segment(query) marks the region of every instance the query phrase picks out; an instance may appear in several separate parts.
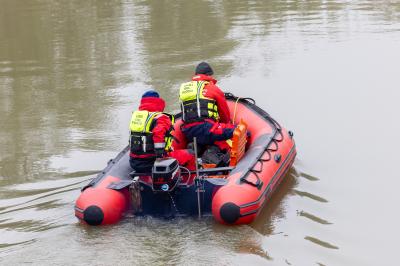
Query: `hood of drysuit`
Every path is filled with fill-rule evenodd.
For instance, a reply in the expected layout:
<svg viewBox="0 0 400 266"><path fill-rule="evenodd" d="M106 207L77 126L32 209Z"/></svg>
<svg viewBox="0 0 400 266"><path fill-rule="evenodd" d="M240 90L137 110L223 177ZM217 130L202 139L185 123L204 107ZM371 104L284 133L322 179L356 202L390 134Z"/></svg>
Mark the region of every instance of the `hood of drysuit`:
<svg viewBox="0 0 400 266"><path fill-rule="evenodd" d="M145 97L141 99L139 109L140 111L159 112L163 112L165 108L165 102L162 98L154 97Z"/></svg>
<svg viewBox="0 0 400 266"><path fill-rule="evenodd" d="M208 81L213 83L214 84L218 83L217 82L216 78L215 80L212 76L210 76L203 74L198 74L192 77L193 82L194 81Z"/></svg>

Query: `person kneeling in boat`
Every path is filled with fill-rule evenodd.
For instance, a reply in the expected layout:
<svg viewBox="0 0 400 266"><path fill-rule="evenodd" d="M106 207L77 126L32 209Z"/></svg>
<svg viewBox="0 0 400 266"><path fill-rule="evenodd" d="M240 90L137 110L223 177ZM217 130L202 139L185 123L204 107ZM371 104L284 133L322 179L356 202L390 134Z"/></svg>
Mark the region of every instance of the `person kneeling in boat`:
<svg viewBox="0 0 400 266"><path fill-rule="evenodd" d="M173 137L172 135L174 119L172 115L164 112L165 106L165 102L156 91L152 90L143 93L138 111L133 112L130 124L130 166L138 173L151 173L156 158L160 158L168 156L176 159L180 165L184 165L190 170L194 170L194 155L187 150L178 150L172 151L171 145Z"/></svg>
<svg viewBox="0 0 400 266"><path fill-rule="evenodd" d="M217 80L212 77L214 73L210 65L206 62L202 62L195 68L195 74L190 82L183 83L180 87L179 97L181 107L183 124L181 130L190 143L195 136L198 144L203 147L210 145L215 145L221 150L225 152L229 151L230 147L227 141L232 138L235 127L230 121L230 113L225 96L221 89L216 85Z"/></svg>

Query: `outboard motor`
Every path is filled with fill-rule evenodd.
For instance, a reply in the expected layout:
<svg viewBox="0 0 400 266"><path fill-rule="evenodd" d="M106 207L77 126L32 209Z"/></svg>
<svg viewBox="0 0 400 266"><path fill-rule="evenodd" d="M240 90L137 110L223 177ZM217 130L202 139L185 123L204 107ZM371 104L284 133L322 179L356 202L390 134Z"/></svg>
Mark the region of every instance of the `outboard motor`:
<svg viewBox="0 0 400 266"><path fill-rule="evenodd" d="M174 190L180 180L180 169L177 160L173 158L162 158L156 160L153 167L152 172L152 185L153 191L158 192L170 192Z"/></svg>

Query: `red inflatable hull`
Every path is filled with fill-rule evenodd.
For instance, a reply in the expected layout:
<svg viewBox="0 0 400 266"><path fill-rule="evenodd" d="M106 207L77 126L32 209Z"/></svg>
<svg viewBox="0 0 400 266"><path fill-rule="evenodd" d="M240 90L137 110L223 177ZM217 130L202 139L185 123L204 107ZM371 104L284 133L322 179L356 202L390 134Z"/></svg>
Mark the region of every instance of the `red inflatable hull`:
<svg viewBox="0 0 400 266"><path fill-rule="evenodd" d="M227 95L228 104L236 124L243 119L247 124L251 137L248 143L246 153L226 178L225 185L209 186L204 198L207 202L203 202L203 211L211 211L216 220L221 223L234 225L251 223L257 216L264 205L274 192L293 163L296 155L296 151L292 133L287 131L283 128L265 112L249 100L235 98L237 97ZM83 189L75 204L75 216L89 225L97 225L112 224L118 222L131 205L128 187L132 180L129 174L132 170L129 165L129 147L126 147L116 158L110 161L105 169ZM186 209L189 215L197 214L197 204L193 178L180 188L180 194L187 197L181 197L182 208L189 206L186 202L193 200L190 209ZM186 139L180 130L181 120L177 119L174 136L180 141L175 143L174 147L178 149L186 147ZM153 194L151 190L143 200L150 200L150 210L154 206L152 201ZM149 176L141 178L142 185L151 183ZM155 205L159 205L159 201L154 201ZM141 186L142 196L144 192ZM179 201L175 202L179 206Z"/></svg>
<svg viewBox="0 0 400 266"><path fill-rule="evenodd" d="M258 213L280 183L294 161L296 154L295 144L292 138L292 133L289 134L285 129L279 128L273 137L271 142L266 145L262 142L256 145L255 140L259 139L262 135L272 135L274 128L257 113L243 105L240 104L236 106L236 124L242 119L248 122L248 129L252 134L251 146L255 149L260 150L259 158L252 163L250 170L245 168L241 171L237 171L228 177L229 183L221 188L216 192L212 201L212 212L215 219L221 223L230 224L247 224L252 222L257 217ZM244 177L249 182L255 184L260 180L260 186L255 186L241 181ZM238 163L246 164L246 157ZM234 103L230 102L231 111L233 108Z"/></svg>
<svg viewBox="0 0 400 266"><path fill-rule="evenodd" d="M88 187L82 192L75 205L75 216L91 225L98 225L113 224L118 222L122 218L123 214L127 209L129 205L129 194L127 188L120 190L109 189L108 186L121 180L119 178L111 176L107 176L98 183L96 187Z"/></svg>

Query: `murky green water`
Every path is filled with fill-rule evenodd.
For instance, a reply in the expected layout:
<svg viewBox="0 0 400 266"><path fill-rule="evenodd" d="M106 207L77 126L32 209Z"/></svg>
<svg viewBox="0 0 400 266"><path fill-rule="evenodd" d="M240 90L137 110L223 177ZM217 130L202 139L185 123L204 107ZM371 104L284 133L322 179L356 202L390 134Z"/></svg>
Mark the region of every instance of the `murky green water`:
<svg viewBox="0 0 400 266"><path fill-rule="evenodd" d="M400 201L398 165L399 135L400 26L400 1L154 1L100 1L0 0L0 264L105 265L165 264L268 265L396 265L400 218L398 205ZM90 228L79 224L73 214L73 206L82 186L127 144L130 113L136 107L141 94L149 88L156 88L167 99L169 111L176 111L179 84L189 79L196 64L203 60L211 62L221 87L238 95L252 97L286 127L294 131L298 149L295 166L256 222L249 226L227 227L217 224L211 219L178 219L171 222L149 218L128 218L114 226Z"/></svg>

